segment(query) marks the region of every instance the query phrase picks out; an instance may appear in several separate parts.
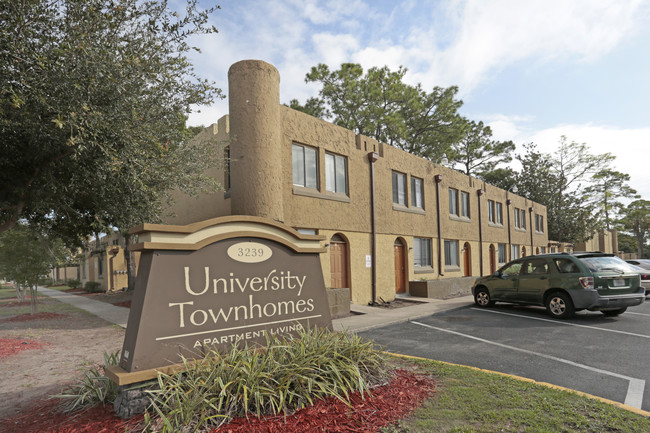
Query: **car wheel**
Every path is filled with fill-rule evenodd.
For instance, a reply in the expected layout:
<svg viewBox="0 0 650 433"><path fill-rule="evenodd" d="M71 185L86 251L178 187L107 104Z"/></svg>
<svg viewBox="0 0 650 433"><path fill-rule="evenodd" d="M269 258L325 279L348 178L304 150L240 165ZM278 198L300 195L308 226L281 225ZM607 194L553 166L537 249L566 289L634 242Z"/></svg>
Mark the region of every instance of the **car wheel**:
<svg viewBox="0 0 650 433"><path fill-rule="evenodd" d="M623 307L618 309L612 310L607 310L601 311L604 315L610 317L619 315L623 313L627 310L627 307Z"/></svg>
<svg viewBox="0 0 650 433"><path fill-rule="evenodd" d="M548 312L552 317L560 319L564 319L569 318L573 316L575 311L571 298L566 294L562 292L554 292L547 297L546 304L546 308Z"/></svg>
<svg viewBox="0 0 650 433"><path fill-rule="evenodd" d="M492 301L489 292L486 288L478 288L475 292L474 299L476 304L480 307L490 307L494 305L496 301Z"/></svg>

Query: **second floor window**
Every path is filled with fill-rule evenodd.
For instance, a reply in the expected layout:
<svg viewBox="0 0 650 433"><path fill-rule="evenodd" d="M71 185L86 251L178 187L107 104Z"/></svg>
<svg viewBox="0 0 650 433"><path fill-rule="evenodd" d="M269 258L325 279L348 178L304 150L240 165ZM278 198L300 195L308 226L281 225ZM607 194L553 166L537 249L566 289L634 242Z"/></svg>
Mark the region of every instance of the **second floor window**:
<svg viewBox="0 0 650 433"><path fill-rule="evenodd" d="M535 218L535 230L540 233L543 233L544 231L543 215L536 215Z"/></svg>
<svg viewBox="0 0 650 433"><path fill-rule="evenodd" d="M452 215L459 216L458 201L458 190L453 188L449 188L449 214Z"/></svg>
<svg viewBox="0 0 650 433"><path fill-rule="evenodd" d="M495 223L495 202L492 200L488 200L488 221L491 223Z"/></svg>
<svg viewBox="0 0 650 433"><path fill-rule="evenodd" d="M461 206L461 216L466 218L470 218L470 197L468 192L461 192L460 194L460 198L461 198L460 202Z"/></svg>
<svg viewBox="0 0 650 433"><path fill-rule="evenodd" d="M392 172L393 201L393 203L401 205L406 207L406 175L402 173L396 172Z"/></svg>
<svg viewBox="0 0 650 433"><path fill-rule="evenodd" d="M502 225L503 223L503 207L502 203L497 202L496 204L495 215L496 223Z"/></svg>
<svg viewBox="0 0 650 433"><path fill-rule="evenodd" d="M344 156L327 153L325 155L325 166L326 188L327 191L338 193L347 194L347 161Z"/></svg>
<svg viewBox="0 0 650 433"><path fill-rule="evenodd" d="M292 151L293 179L293 184L299 186L310 188L318 189L318 174L317 153L316 149L301 145L293 144Z"/></svg>
<svg viewBox="0 0 650 433"><path fill-rule="evenodd" d="M423 183L422 179L411 176L411 203L412 207L423 208Z"/></svg>

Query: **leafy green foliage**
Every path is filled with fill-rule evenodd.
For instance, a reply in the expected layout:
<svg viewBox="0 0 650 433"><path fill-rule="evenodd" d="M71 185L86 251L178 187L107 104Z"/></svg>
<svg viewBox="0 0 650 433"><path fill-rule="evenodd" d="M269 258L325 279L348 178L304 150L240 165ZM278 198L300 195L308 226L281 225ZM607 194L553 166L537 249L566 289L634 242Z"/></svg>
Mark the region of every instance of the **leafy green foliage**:
<svg viewBox="0 0 650 433"><path fill-rule="evenodd" d="M462 135L463 122L457 111L462 102L454 98L459 90L455 87L444 88L434 87L430 93L426 91L419 85L413 86L402 82L407 70L403 66L392 72L387 66L380 68L374 67L364 72L360 64L344 63L339 70L331 71L327 65L320 64L312 68L306 76L305 82L316 82L321 84L318 98L310 98L303 107L296 99L290 102L290 107L321 118L332 119L333 123L422 157L438 161Z"/></svg>
<svg viewBox="0 0 650 433"><path fill-rule="evenodd" d="M25 290L30 289L32 308L32 314L37 313L37 287L42 278L49 272L50 267L65 260L67 251L59 240L50 238L42 233L33 229L25 224L19 223L13 230L0 234L0 275L16 284L17 295L20 300L25 300Z"/></svg>
<svg viewBox="0 0 650 433"><path fill-rule="evenodd" d="M64 412L73 412L99 405L112 404L117 396L117 385L103 374L106 367L118 365L119 359L119 351L112 353L108 353L104 352L104 362L103 366L93 366L83 371L83 377L69 387L63 390L61 394L55 395L52 397L63 400L61 406Z"/></svg>
<svg viewBox="0 0 650 433"><path fill-rule="evenodd" d="M237 414L242 416L287 413L312 404L314 400L330 396L345 401L351 391L367 392L371 386L385 382L389 376L385 358L372 342L364 341L352 334L334 333L320 328L301 332L298 339L268 335L266 349L242 348L233 347L228 353L222 354L211 350L204 359L194 362L185 361L186 372L180 374L159 376L160 391L152 391L154 416L148 418L148 426L164 432L176 432L185 427L195 431L218 426Z"/></svg>
<svg viewBox="0 0 650 433"><path fill-rule="evenodd" d="M81 281L76 279L70 279L66 281L67 286L68 286L73 289L78 289L82 287Z"/></svg>
<svg viewBox="0 0 650 433"><path fill-rule="evenodd" d="M512 159L512 153L515 148L515 144L511 141L506 141L500 142L492 138L492 132L490 127L486 125L481 121L477 122L471 121L465 119L465 127L463 131L463 135L459 141L453 144L453 151L451 155L451 160L460 164L463 166L465 174L469 176L476 173L489 173L495 169L497 165L510 162Z"/></svg>
<svg viewBox="0 0 650 433"><path fill-rule="evenodd" d="M586 188L586 192L591 195L591 199L595 204L602 216L602 221L607 229L612 228L614 216L624 207L619 199L632 197L636 195L636 190L632 189L627 183L630 179L630 175L610 169L604 169L592 175L592 185Z"/></svg>
<svg viewBox="0 0 650 433"><path fill-rule="evenodd" d="M206 23L212 10L200 11L195 0L188 1L186 16L180 16L167 8L166 2L123 0L66 0L52 1L26 0L0 2L0 80L4 84L0 93L0 128L3 138L0 144L0 232L10 229L21 219L55 234L69 244L77 244L86 236L111 226L124 229L143 221L156 221L171 189L178 188L192 192L200 188L214 188L216 184L202 174L217 154L214 143L187 144L192 134L185 128L186 115L194 104L206 104L222 94L214 85L196 76L186 55L193 47L187 42L192 35L216 32Z"/></svg>
<svg viewBox="0 0 650 433"><path fill-rule="evenodd" d="M87 281L84 285L84 290L88 293L98 293L103 291L100 282L92 281Z"/></svg>
<svg viewBox="0 0 650 433"><path fill-rule="evenodd" d="M622 210L622 217L619 219L618 223L621 228L633 234L636 239L637 254L639 258L647 257L643 253L647 245L647 240L650 233L650 201L640 199L632 202Z"/></svg>

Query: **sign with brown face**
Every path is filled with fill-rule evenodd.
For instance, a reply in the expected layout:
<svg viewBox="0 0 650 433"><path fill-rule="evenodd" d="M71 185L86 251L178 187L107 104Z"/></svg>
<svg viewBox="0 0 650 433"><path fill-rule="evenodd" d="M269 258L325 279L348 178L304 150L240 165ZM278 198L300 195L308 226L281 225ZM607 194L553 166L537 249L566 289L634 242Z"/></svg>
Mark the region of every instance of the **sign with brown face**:
<svg viewBox="0 0 650 433"><path fill-rule="evenodd" d="M142 251L135 291L119 366L127 372L135 372L157 368L181 362L183 358L202 358L208 349L227 350L234 344L265 344L267 334L294 334L300 330L316 326L331 328L331 318L319 258L320 244L317 236L301 235L276 223L260 223L257 218L247 217L246 231L239 226L232 231L222 229L215 231L215 224L200 230L204 233L182 235L183 243L170 234L166 242L146 242L138 246ZM188 239L200 248L185 250ZM300 246L291 242L291 236L303 238ZM306 237L311 244L312 248L304 243ZM225 223L233 222L230 216Z"/></svg>

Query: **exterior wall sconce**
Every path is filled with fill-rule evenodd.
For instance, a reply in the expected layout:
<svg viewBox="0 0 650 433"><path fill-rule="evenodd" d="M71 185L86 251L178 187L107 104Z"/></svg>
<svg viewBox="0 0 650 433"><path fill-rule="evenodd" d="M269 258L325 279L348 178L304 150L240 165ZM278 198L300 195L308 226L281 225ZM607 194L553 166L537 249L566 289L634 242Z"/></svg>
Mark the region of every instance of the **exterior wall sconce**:
<svg viewBox="0 0 650 433"><path fill-rule="evenodd" d="M438 183L442 182L443 176L440 174L438 174L434 176L434 179L436 183Z"/></svg>
<svg viewBox="0 0 650 433"><path fill-rule="evenodd" d="M324 247L329 248L330 244L329 243L326 243L325 245L324 243Z"/></svg>
<svg viewBox="0 0 650 433"><path fill-rule="evenodd" d="M513 187L511 189L512 192L516 194L518 191L518 187L515 185L513 185Z"/></svg>
<svg viewBox="0 0 650 433"><path fill-rule="evenodd" d="M449 161L447 157L446 154L443 154L442 159L441 157L440 164L442 165L446 165L450 162Z"/></svg>

